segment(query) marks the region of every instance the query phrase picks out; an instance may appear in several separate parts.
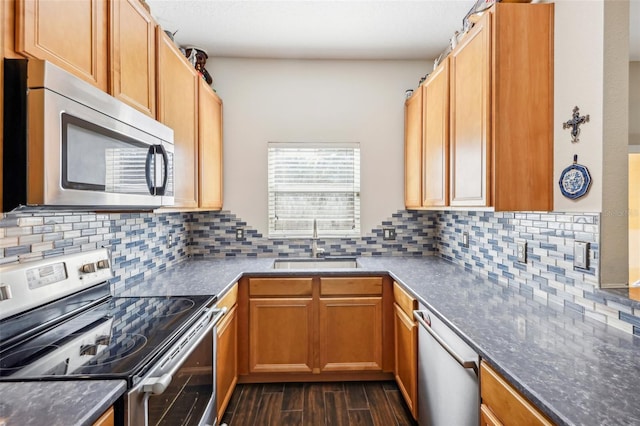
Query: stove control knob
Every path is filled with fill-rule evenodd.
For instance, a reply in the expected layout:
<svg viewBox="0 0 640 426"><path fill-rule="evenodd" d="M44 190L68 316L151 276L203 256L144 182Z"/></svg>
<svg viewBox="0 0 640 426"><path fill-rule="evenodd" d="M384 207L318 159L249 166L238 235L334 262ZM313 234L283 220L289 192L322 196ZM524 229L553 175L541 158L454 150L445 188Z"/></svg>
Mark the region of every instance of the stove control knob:
<svg viewBox="0 0 640 426"><path fill-rule="evenodd" d="M107 259L102 259L104 260L99 260L97 263L97 267L99 270L102 269L108 269L109 267L109 260Z"/></svg>
<svg viewBox="0 0 640 426"><path fill-rule="evenodd" d="M0 301L7 300L12 298L12 293L9 285L3 285L0 285Z"/></svg>
<svg viewBox="0 0 640 426"><path fill-rule="evenodd" d="M95 264L91 263L86 264L82 265L81 270L82 273L90 273L95 272Z"/></svg>

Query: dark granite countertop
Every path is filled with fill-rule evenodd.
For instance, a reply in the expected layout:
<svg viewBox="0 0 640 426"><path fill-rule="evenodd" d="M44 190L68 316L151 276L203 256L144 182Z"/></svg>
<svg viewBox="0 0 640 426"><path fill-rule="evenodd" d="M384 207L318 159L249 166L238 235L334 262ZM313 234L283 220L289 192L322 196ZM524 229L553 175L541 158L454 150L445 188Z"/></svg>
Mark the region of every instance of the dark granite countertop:
<svg viewBox="0 0 640 426"><path fill-rule="evenodd" d="M14 425L45 426L76 426L91 425L126 391L126 382L121 380L87 380L81 381L9 382L0 383L0 424L10 426Z"/></svg>
<svg viewBox="0 0 640 426"><path fill-rule="evenodd" d="M636 402L640 391L640 339L562 307L537 301L532 294L523 294L439 258L363 257L357 259L361 268L337 270L272 270L273 258L192 260L185 262L168 271L124 291L121 295L165 295L222 294L243 275L258 275L359 274L388 273L433 311L555 422L570 425L640 425L640 405Z"/></svg>

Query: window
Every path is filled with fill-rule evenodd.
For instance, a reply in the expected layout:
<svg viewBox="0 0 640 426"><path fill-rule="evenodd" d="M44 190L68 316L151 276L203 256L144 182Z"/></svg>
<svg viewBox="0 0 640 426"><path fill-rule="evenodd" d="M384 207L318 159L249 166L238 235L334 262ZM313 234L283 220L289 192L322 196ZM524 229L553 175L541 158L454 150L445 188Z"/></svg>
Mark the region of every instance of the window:
<svg viewBox="0 0 640 426"><path fill-rule="evenodd" d="M314 218L317 222L318 237L343 237L360 235L360 151L358 143L283 143L269 142L268 147L268 173L269 237L312 237Z"/></svg>

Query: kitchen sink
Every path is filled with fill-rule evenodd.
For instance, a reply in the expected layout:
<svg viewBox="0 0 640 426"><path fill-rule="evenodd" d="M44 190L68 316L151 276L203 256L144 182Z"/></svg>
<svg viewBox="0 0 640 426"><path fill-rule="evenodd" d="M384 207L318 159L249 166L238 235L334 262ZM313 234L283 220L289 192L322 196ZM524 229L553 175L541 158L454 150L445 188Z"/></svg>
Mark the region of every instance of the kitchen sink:
<svg viewBox="0 0 640 426"><path fill-rule="evenodd" d="M273 267L275 269L350 269L358 267L355 257L351 257L345 258L341 257L339 258L308 258L286 259L275 259Z"/></svg>

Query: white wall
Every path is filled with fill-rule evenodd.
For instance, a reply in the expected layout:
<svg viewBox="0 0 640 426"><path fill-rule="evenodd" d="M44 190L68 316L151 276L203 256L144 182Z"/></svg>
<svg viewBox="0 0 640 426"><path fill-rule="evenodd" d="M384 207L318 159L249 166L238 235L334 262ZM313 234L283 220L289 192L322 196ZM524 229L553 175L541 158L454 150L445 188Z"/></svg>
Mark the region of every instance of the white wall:
<svg viewBox="0 0 640 426"><path fill-rule="evenodd" d="M224 209L232 212L266 235L267 231L267 142L361 142L361 229L364 234L396 211L404 208L404 168L403 151L405 90L417 87L419 78L432 67L428 61L350 61L328 60L288 60L212 58L207 62L207 68L214 78L214 86L223 101L224 161Z"/></svg>
<svg viewBox="0 0 640 426"><path fill-rule="evenodd" d="M554 198L555 211L601 212L600 269L600 282L602 286L615 287L627 285L628 277L628 235L627 228L628 206L628 169L627 152L629 128L628 102L629 96L629 0L555 0L555 79L554 182L558 182L562 170L571 164L574 154L578 154L578 162L588 167L592 178L591 189L587 195L577 200L571 200L562 196L556 183ZM582 125L579 143L574 144L570 142L569 130L562 129L562 123L571 118L572 108L576 105L580 107L580 115L590 114L590 122Z"/></svg>

